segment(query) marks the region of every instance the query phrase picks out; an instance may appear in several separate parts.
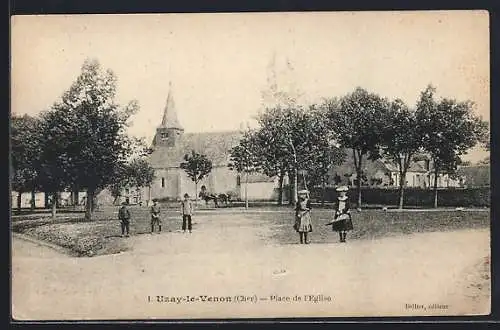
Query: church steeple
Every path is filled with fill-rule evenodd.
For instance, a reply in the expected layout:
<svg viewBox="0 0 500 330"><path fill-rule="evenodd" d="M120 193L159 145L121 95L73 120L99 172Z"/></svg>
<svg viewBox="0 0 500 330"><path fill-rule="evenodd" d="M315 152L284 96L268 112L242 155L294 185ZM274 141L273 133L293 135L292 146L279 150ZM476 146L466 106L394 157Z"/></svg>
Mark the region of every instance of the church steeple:
<svg viewBox="0 0 500 330"><path fill-rule="evenodd" d="M175 146L176 142L180 137L184 131L178 120L173 95L172 83L170 81L169 86L169 90L161 124L157 129L156 135L154 139L154 144L157 146L167 146L171 147Z"/></svg>
<svg viewBox="0 0 500 330"><path fill-rule="evenodd" d="M164 110L162 121L160 127L165 128L174 128L178 129L183 130L183 129L178 120L176 111L175 104L173 97L172 83L170 81L169 86L169 90L167 98L167 101Z"/></svg>

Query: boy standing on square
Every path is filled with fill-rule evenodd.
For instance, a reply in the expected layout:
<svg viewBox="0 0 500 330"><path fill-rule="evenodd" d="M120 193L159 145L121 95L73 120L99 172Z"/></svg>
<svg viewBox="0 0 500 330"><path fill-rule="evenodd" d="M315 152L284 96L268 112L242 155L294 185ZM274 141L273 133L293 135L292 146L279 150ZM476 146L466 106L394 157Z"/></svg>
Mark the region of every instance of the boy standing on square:
<svg viewBox="0 0 500 330"><path fill-rule="evenodd" d="M187 226L187 228L191 234L192 230L192 215L194 210L193 209L193 204L191 200L190 201L189 196L186 192L186 194L184 194L184 200L181 201L181 212L183 220L182 227L183 232L185 233Z"/></svg>
<svg viewBox="0 0 500 330"><path fill-rule="evenodd" d="M157 200L155 198L153 201L153 205L150 210L151 214L151 234L155 233L154 232L155 226L156 224L158 227L158 232L161 233L161 221L160 216L161 210Z"/></svg>
<svg viewBox="0 0 500 330"><path fill-rule="evenodd" d="M130 217L131 219L130 213L126 206L128 204L125 202L123 202L121 208L120 208L118 213L118 217L121 223L121 236L124 237L124 236L129 237Z"/></svg>

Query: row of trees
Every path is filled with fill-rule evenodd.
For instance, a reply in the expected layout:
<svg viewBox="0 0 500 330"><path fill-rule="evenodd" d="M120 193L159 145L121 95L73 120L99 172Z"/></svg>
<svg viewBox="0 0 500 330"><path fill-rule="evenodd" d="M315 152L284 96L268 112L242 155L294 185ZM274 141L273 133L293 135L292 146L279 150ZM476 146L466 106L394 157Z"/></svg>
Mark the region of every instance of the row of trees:
<svg viewBox="0 0 500 330"><path fill-rule="evenodd" d="M354 168L357 178L361 178L366 160L376 160L383 157L397 165L399 172L399 208L403 207L406 174L411 163L419 153L426 153L431 159L434 176L435 205L437 208L437 176L443 173L453 174L461 163L461 156L478 143L489 145L488 124L473 113L473 103L469 101L461 102L454 99L443 98L438 100L435 95L437 90L430 84L421 94L414 107L410 107L400 99L391 100L358 87L351 93L339 98L326 99L321 103L307 107L292 103L285 106L278 105L268 108L257 116L258 128L246 131L239 145L232 149L230 167L246 174L257 172L270 176L278 176L280 191L278 204L282 204L283 178L288 176L294 187L294 202L297 198L298 175L302 175L306 185L316 186L321 185L325 186L327 174L330 168L343 163L347 153L351 153L354 161ZM358 208L362 205L361 180L356 180Z"/></svg>
<svg viewBox="0 0 500 330"><path fill-rule="evenodd" d="M151 150L145 147L144 141L128 136L126 132L129 118L138 111L138 102L132 101L123 107L115 102L117 78L112 71L102 69L98 61L88 59L83 65L80 74L72 85L52 107L37 117L24 116L12 118L11 141L11 177L12 189L18 193L18 208L20 208L21 193L42 191L51 196L54 216L59 191L70 190L75 195L74 200L78 204L78 191L85 190L87 194L86 217L90 221L94 207L95 196L104 188L109 187L112 193L117 197L126 186L147 186L153 181L154 171L143 157ZM32 198L32 208L34 208L34 198Z"/></svg>

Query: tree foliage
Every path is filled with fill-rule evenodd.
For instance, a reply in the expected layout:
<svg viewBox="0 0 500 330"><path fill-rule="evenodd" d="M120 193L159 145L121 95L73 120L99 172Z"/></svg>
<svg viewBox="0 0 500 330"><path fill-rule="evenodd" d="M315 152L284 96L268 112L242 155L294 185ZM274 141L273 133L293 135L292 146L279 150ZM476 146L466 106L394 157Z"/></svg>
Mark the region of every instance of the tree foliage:
<svg viewBox="0 0 500 330"><path fill-rule="evenodd" d="M18 208L20 211L21 205L20 197L23 192L32 192L33 195L39 188L40 160L40 152L41 148L40 141L40 121L36 118L26 115L22 116L13 116L11 119L11 132L10 143L11 147L10 158L10 176L12 189L18 193ZM34 199L32 198L31 207L34 208Z"/></svg>
<svg viewBox="0 0 500 330"><path fill-rule="evenodd" d="M330 100L324 104L328 111L332 127L339 143L343 148L352 150L356 174L357 178L361 178L364 160L369 159L374 160L380 157L380 147L383 142L381 133L384 129L386 125L387 112L389 107L389 102L384 98L374 93L370 93L364 89L358 87L351 93L346 95L339 100ZM357 180L358 200L358 207L361 207L361 180Z"/></svg>
<svg viewBox="0 0 500 330"><path fill-rule="evenodd" d="M197 199L197 186L200 181L211 172L212 168L212 162L206 155L197 153L193 149L190 154L184 155L184 161L180 165L181 169L183 169L191 180L195 183L196 197Z"/></svg>
<svg viewBox="0 0 500 330"><path fill-rule="evenodd" d="M399 198L399 208L403 209L404 197L404 191L406 184L406 175L416 153L422 149L423 145L423 140L420 127L421 123L417 119L416 112L412 110L402 101L397 99L391 103L387 115L387 125L382 133L384 141L382 145L382 149L385 157L397 165L399 173L399 187L400 191Z"/></svg>
<svg viewBox="0 0 500 330"><path fill-rule="evenodd" d="M261 170L262 162L259 158L259 153L255 150L258 146L255 132L251 130L244 132L243 137L240 139L239 144L234 147L230 150L230 162L227 166L232 170L234 170L239 173L252 173Z"/></svg>
<svg viewBox="0 0 500 330"><path fill-rule="evenodd" d="M48 145L43 149L46 178L46 183L53 191L69 185L75 185L87 190L87 207L86 218L91 220L94 198L97 192L113 182L117 169L125 163L132 149L133 141L126 135L127 119L139 109L136 100L123 107L115 103L116 89L116 77L111 70L104 71L97 60L85 60L80 74L70 88L63 94L62 99L54 104L51 110L44 115L44 142Z"/></svg>
<svg viewBox="0 0 500 330"><path fill-rule="evenodd" d="M271 177L278 175L280 179L280 191L282 190L283 178L286 173L293 184L295 198L298 187L298 172L308 173L303 177L311 184L319 183L330 167L340 161L342 157L339 149L333 143L331 131L326 120L326 111L322 108L312 106L308 108L302 106L294 105L285 107L279 106L268 108L257 116L259 127L250 136L243 139L243 144L234 150L233 157L242 150L250 151L251 155L252 168L256 169L260 172ZM303 182L307 186L308 182Z"/></svg>
<svg viewBox="0 0 500 330"><path fill-rule="evenodd" d="M441 98L438 102L435 98L436 88L430 85L421 93L417 103L418 115L417 119L421 125L424 144L424 150L429 154L432 159L434 178L435 202L435 207L437 207L437 178L440 173L454 174L461 161L461 156L465 154L469 149L480 143L485 143L489 140L488 133L488 124L479 117L473 113L474 104L469 101L459 102L454 99Z"/></svg>
<svg viewBox="0 0 500 330"><path fill-rule="evenodd" d="M37 175L39 160L39 152L40 148L39 141L39 135L40 123L36 118L26 115L21 117L17 116L12 117L11 122L11 150L12 180L13 189L20 192L31 191L34 187L35 180Z"/></svg>
<svg viewBox="0 0 500 330"><path fill-rule="evenodd" d="M121 164L117 166L113 182L108 187L113 197L118 198L126 188L140 188L149 186L153 182L155 174L154 169L144 157L137 157L126 163Z"/></svg>

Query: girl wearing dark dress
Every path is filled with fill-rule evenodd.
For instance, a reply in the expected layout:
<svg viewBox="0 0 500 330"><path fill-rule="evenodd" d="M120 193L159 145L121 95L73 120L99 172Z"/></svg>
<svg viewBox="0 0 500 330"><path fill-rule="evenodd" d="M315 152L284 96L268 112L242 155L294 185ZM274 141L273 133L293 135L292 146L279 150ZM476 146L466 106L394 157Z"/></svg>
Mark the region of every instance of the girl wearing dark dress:
<svg viewBox="0 0 500 330"><path fill-rule="evenodd" d="M350 204L349 199L347 195L348 188L345 186L337 188L339 195L335 204L335 210L333 222L328 223L332 225L332 230L339 233L340 242L346 243L346 237L347 231L353 230L353 225L350 210Z"/></svg>
<svg viewBox="0 0 500 330"><path fill-rule="evenodd" d="M311 203L308 197L308 190L302 190L298 192L299 200L296 205L295 212L295 220L294 229L299 233L300 239L300 243L309 244L308 237L308 233L312 231L312 225L310 212L311 210Z"/></svg>

